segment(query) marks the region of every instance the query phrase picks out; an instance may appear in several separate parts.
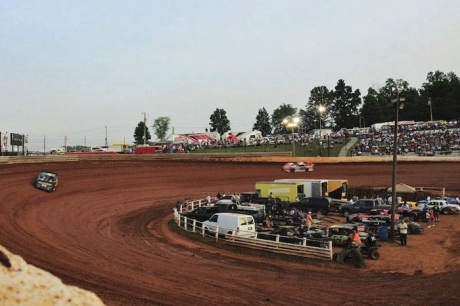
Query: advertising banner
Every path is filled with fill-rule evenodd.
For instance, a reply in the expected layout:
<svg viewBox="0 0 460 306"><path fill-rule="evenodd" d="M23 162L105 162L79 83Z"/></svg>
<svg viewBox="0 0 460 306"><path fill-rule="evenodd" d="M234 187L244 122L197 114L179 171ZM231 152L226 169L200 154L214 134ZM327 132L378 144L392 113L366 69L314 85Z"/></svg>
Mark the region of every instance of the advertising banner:
<svg viewBox="0 0 460 306"><path fill-rule="evenodd" d="M23 146L24 141L23 136L24 135L13 133L11 133L10 142L11 145L16 146Z"/></svg>
<svg viewBox="0 0 460 306"><path fill-rule="evenodd" d="M1 151L3 152L7 151L8 147L8 132L0 132L1 137L0 138L1 144L0 142L1 147Z"/></svg>

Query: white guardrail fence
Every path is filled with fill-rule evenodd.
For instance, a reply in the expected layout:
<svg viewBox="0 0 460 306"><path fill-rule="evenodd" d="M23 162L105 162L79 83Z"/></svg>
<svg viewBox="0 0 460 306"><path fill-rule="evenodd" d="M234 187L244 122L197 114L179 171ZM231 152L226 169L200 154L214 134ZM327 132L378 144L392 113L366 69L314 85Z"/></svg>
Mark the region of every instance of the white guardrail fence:
<svg viewBox="0 0 460 306"><path fill-rule="evenodd" d="M235 229L224 229L227 233L231 232L231 234L219 235L219 228L214 229L215 233L208 232L204 227L202 222L182 216L181 212L192 210L207 204L205 200L198 200L194 201L189 201L185 204L180 204L179 211L175 206L174 211L174 221L179 227L189 232L198 234L203 237L207 236L219 240L224 240L227 244L269 252L314 259L326 260L330 261L333 257L332 241L320 241L316 239L298 238L299 242L297 244L280 242L280 235L273 235L273 240L257 239L257 232L238 232L237 234ZM317 242L322 246L319 247L307 245L310 240Z"/></svg>

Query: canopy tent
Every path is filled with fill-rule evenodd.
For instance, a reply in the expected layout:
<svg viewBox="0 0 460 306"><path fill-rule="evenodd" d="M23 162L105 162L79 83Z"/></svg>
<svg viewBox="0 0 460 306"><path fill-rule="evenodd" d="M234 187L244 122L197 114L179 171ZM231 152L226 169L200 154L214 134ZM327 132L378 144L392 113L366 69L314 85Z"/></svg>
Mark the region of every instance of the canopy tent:
<svg viewBox="0 0 460 306"><path fill-rule="evenodd" d="M188 143L186 144L196 143L197 141L196 139L189 137L186 135L183 134L179 135L173 135L173 143Z"/></svg>
<svg viewBox="0 0 460 306"><path fill-rule="evenodd" d="M415 188L405 184L401 183L396 185L396 193L415 193L416 191L416 189ZM386 190L389 192L392 192L392 187L390 187Z"/></svg>
<svg viewBox="0 0 460 306"><path fill-rule="evenodd" d="M226 137L226 141L229 142L238 143L239 141L239 140L235 135L231 134L230 134Z"/></svg>

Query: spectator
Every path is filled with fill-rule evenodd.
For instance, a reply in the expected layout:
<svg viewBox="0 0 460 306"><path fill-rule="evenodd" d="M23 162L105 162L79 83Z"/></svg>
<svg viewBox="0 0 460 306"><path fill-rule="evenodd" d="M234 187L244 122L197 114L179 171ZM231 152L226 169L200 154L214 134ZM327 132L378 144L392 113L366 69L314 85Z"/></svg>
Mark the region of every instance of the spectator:
<svg viewBox="0 0 460 306"><path fill-rule="evenodd" d="M361 240L358 234L356 229L353 229L351 234L349 236L349 246L355 247L359 247L361 243Z"/></svg>
<svg viewBox="0 0 460 306"><path fill-rule="evenodd" d="M304 238L305 234L305 228L304 224L301 224L299 228L298 229L298 233L300 238Z"/></svg>
<svg viewBox="0 0 460 306"><path fill-rule="evenodd" d="M272 228L270 218L268 217L267 216L264 223L266 228Z"/></svg>
<svg viewBox="0 0 460 306"><path fill-rule="evenodd" d="M404 202L401 207L402 208L403 216L403 217L407 217L409 211L409 207L406 200L405 202L404 200Z"/></svg>
<svg viewBox="0 0 460 306"><path fill-rule="evenodd" d="M401 247L402 246L406 246L407 244L407 238L408 226L405 219L403 218L401 223L398 225L400 236Z"/></svg>
<svg viewBox="0 0 460 306"><path fill-rule="evenodd" d="M206 205L210 205L211 203L211 199L210 195L207 195L206 200Z"/></svg>
<svg viewBox="0 0 460 306"><path fill-rule="evenodd" d="M432 209L428 209L426 213L427 222L428 224L427 228L432 228L430 227L434 226L434 214Z"/></svg>
<svg viewBox="0 0 460 306"><path fill-rule="evenodd" d="M181 213L181 205L179 200L178 200L175 205L175 208L178 213Z"/></svg>
<svg viewBox="0 0 460 306"><path fill-rule="evenodd" d="M440 203L436 202L433 208L434 220L436 222L440 221L439 220L440 209L439 204Z"/></svg>
<svg viewBox="0 0 460 306"><path fill-rule="evenodd" d="M306 218L307 231L309 231L311 228L313 221L311 212L309 211Z"/></svg>

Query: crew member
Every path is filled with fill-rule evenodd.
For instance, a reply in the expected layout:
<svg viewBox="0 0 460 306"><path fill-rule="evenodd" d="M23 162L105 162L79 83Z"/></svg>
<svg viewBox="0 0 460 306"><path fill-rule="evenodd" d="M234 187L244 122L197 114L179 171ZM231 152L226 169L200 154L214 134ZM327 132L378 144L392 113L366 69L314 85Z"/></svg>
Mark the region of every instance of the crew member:
<svg viewBox="0 0 460 306"><path fill-rule="evenodd" d="M352 246L359 247L361 243L361 240L358 234L356 229L353 229L351 234L349 236L349 242L350 246Z"/></svg>
<svg viewBox="0 0 460 306"><path fill-rule="evenodd" d="M401 223L398 225L400 234L400 238L401 246L406 246L407 244L407 240L408 226L405 219L403 219Z"/></svg>

